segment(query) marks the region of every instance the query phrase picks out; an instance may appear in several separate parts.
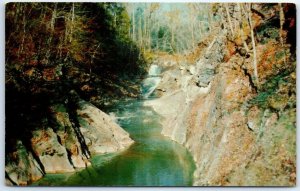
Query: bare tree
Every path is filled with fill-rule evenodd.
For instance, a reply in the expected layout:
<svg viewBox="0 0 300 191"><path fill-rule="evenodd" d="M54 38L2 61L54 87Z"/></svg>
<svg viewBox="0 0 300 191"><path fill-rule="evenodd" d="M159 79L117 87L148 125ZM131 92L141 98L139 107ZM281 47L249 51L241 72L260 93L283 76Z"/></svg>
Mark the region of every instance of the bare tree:
<svg viewBox="0 0 300 191"><path fill-rule="evenodd" d="M283 33L283 25L285 20L283 8L281 3L279 3L279 7L280 23L280 29L279 34L280 38L280 42L284 52L284 62L286 65L286 54L284 48Z"/></svg>
<svg viewBox="0 0 300 191"><path fill-rule="evenodd" d="M254 74L254 78L256 82L256 84L259 88L259 81L257 67L257 61L256 46L254 34L253 27L252 19L251 16L252 18L251 6L252 6L250 2L248 5L247 3L247 9L248 7L247 12L248 20L250 28L251 36L252 45L253 53L253 64Z"/></svg>
<svg viewBox="0 0 300 191"><path fill-rule="evenodd" d="M228 3L225 3L225 6L224 4L227 16L227 18L230 28L232 36L233 38L234 34L234 31L232 23L230 16Z"/></svg>

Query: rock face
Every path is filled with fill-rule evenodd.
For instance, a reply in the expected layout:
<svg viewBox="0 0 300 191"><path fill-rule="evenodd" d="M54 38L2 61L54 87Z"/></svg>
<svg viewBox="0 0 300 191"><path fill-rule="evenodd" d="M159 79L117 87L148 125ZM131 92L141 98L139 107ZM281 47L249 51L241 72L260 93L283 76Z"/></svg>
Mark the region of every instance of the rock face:
<svg viewBox="0 0 300 191"><path fill-rule="evenodd" d="M144 102L164 117L162 134L186 146L192 154L196 164L196 170L194 174L194 186L217 186L221 185L232 186L290 186L295 185L296 169L296 144L295 127L296 117L295 100L291 101L293 96L286 100L287 91L282 87L273 90L275 97L266 98L266 92L257 93L254 87L248 72L250 70L242 63L251 63L238 55L234 55L226 62L221 58L225 55L216 51L225 44L219 39L225 39L219 36L215 42L220 41L209 46L216 54L203 54L194 66L182 66L170 69L162 73L162 81L158 87L166 91L160 93L161 97L155 100ZM294 83L292 75L284 77L285 83L289 85ZM275 94L281 97L276 98ZM262 72L260 76L264 77Z"/></svg>
<svg viewBox="0 0 300 191"><path fill-rule="evenodd" d="M199 87L207 87L214 76L216 72L216 68L218 65L223 59L225 55L224 50L225 50L225 46L226 38L224 34L220 35L217 35L207 48L204 53L204 55L196 64L196 68L197 72L195 73L194 74L196 78L196 82Z"/></svg>
<svg viewBox="0 0 300 191"><path fill-rule="evenodd" d="M16 144L17 149L14 153L9 153L8 157L6 157L5 165L5 169L6 185L25 185L29 182L37 180L41 178L44 174L43 170L36 160L33 156L31 152L28 151L20 140L18 140Z"/></svg>
<svg viewBox="0 0 300 191"><path fill-rule="evenodd" d="M17 140L15 152L7 153L5 165L6 185L26 185L41 178L46 173L72 172L77 169L84 168L90 164L89 159L91 154L115 152L124 149L132 144L133 140L129 136L121 127L111 120L109 116L91 104L82 100L77 103L78 107L75 116L68 112L65 105L61 104L54 105L49 108L51 116L47 119L43 119L39 127L32 131L32 135L30 140L28 146L24 146L23 141Z"/></svg>
<svg viewBox="0 0 300 191"><path fill-rule="evenodd" d="M80 107L77 111L78 118L80 125L80 130L82 133L89 150L92 153L106 153L115 152L119 150L123 149L127 147L133 143L133 140L130 138L128 133L117 125L108 115L103 112L87 102L81 101L79 104Z"/></svg>
<svg viewBox="0 0 300 191"><path fill-rule="evenodd" d="M251 158L255 144L255 138L254 134L250 132L246 125L246 116L242 106L245 101L253 96L248 77L243 75L241 71L233 70L227 66L223 65L219 68L223 71L212 81L211 89L208 94L201 95L194 101L188 116L188 122L186 146L193 154L197 167L195 174L195 185L222 185L227 184L227 175L231 173L235 168L242 168L246 161Z"/></svg>
<svg viewBox="0 0 300 191"><path fill-rule="evenodd" d="M87 161L88 156L87 151L83 150L81 145L78 139L79 136L77 136L69 117L69 115L66 109L63 105L56 105L51 108L53 112L52 113L53 118L56 125L55 132L56 130L57 138L62 146L66 149L68 156L73 167L78 168L83 168L90 164L88 160Z"/></svg>
<svg viewBox="0 0 300 191"><path fill-rule="evenodd" d="M52 128L48 128L41 130L37 130L33 132L33 136L31 140L32 146L32 148L37 156L39 157L39 159L43 165L45 173L69 172L71 172L74 170L69 160L68 161L68 156L66 148L59 143L57 136L53 131Z"/></svg>

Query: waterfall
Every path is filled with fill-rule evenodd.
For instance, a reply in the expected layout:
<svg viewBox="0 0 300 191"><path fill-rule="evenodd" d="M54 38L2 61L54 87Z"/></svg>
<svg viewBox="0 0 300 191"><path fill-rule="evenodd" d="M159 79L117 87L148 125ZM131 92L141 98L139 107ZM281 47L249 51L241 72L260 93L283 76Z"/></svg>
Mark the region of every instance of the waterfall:
<svg viewBox="0 0 300 191"><path fill-rule="evenodd" d="M161 70L159 66L154 64L155 65L151 65L149 70L148 72L148 76L142 83L141 91L144 98L148 98L154 91L159 84L161 80L161 77L160 79L159 75L161 71Z"/></svg>
<svg viewBox="0 0 300 191"><path fill-rule="evenodd" d="M160 74L161 70L159 66L154 64L152 66L151 64L149 71L148 70L148 75L149 77L154 76L156 76Z"/></svg>

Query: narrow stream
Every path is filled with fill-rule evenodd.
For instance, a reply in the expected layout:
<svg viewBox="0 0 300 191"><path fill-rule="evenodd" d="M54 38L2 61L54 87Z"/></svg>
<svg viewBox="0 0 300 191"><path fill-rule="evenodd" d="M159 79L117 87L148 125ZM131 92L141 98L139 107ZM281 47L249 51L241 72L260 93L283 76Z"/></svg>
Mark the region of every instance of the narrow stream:
<svg viewBox="0 0 300 191"><path fill-rule="evenodd" d="M118 123L122 127L127 131L135 142L131 147L124 151L112 154L100 155L94 156L91 161L92 165L85 169L75 173L55 174L48 174L42 179L32 185L75 186L192 186L193 172L195 168L193 160L187 149L171 140L161 135L161 128L160 121L163 119L149 107L143 106L144 100L139 100L135 99L122 101L108 110L115 116ZM148 90L144 90L144 94L151 94ZM157 86L156 81L152 84Z"/></svg>

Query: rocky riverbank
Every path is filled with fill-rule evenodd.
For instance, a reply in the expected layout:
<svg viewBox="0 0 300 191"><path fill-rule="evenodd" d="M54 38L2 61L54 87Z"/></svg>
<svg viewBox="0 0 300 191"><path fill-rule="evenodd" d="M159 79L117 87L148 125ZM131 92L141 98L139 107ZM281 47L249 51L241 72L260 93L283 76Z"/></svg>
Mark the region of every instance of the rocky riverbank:
<svg viewBox="0 0 300 191"><path fill-rule="evenodd" d="M151 4L91 3L12 3L6 4L5 81L5 179L7 185L28 185L49 173L73 172L91 165L91 156L95 154L116 152L130 146L133 142L128 133L115 123L113 119L102 111L106 111L118 101L128 98L140 98L131 103L139 103L132 108L137 114L141 99L146 106L152 106L157 113L164 117L162 134L185 146L193 156L196 166L193 183L197 186L295 186L296 179L296 5L289 3L225 3L173 5L166 9L158 3ZM160 143L150 140L149 148L153 144L159 151L158 158L172 158L168 150L163 149ZM137 120L133 124L129 116L128 121L141 132L141 124L147 129L149 119ZM178 185L176 181L169 182L164 178L169 172L164 167L160 167L164 184L159 183L154 185ZM115 179L103 174L99 177L111 180L98 184L98 175L95 181L96 185L116 185ZM122 167L126 178L127 171L126 162L133 163L131 159L123 161L124 166L116 165L107 169L108 174L114 169ZM145 173L145 182L133 182L123 181L128 185L149 185L149 173ZM131 172L133 177L137 176L136 171L148 170L137 165ZM180 161L181 166L190 165L190 159ZM190 176L181 180L189 180L183 185L190 185ZM151 62L148 75L145 73ZM119 176L118 170L113 172ZM158 178L151 174L151 178Z"/></svg>
<svg viewBox="0 0 300 191"><path fill-rule="evenodd" d="M32 132L32 136L28 142L24 142L21 140L17 140L15 145L15 150L7 154L5 167L6 181L6 185L26 185L41 178L45 173L52 173L73 172L79 169L84 168L90 165L90 158L92 154L109 153L118 151L128 147L134 142L129 136L130 135L118 125L106 114L91 104L79 99L76 104L77 108L73 110L62 104L54 105L49 108L51 115L48 119L43 119L41 124L35 124L36 128Z"/></svg>
<svg viewBox="0 0 300 191"><path fill-rule="evenodd" d="M73 172L90 165L90 158L93 154L114 152L124 149L133 143L128 133L115 123L108 115L101 111L123 98L136 98L140 95L139 88L140 80L146 72L147 65L144 57L127 32L130 26L130 20L124 5L111 3L32 3L12 2L6 4L5 11L6 32L5 53L5 176L7 185L27 185L49 173ZM111 25L117 21L118 25Z"/></svg>
<svg viewBox="0 0 300 191"><path fill-rule="evenodd" d="M280 49L280 44L270 39L268 44L258 44L260 60L258 70L262 83L259 88L255 86L250 74L253 74L251 56L245 57L235 50L231 52L230 45L226 33L219 33L199 54L195 63L188 63L183 60L179 61L161 58L156 62L165 69L162 75L162 79L156 91L160 98L146 102L145 104L153 107L155 111L164 117L162 134L187 147L192 154L197 166L194 176L194 186L254 186L258 185L265 186L290 186L295 185L296 179L296 100L295 95L296 91L295 62L291 61L287 68L283 58L277 58L276 63L277 67L281 68L281 73L274 74L274 68L264 66L265 62L266 51L276 48ZM276 52L266 53L269 60L277 56Z"/></svg>

